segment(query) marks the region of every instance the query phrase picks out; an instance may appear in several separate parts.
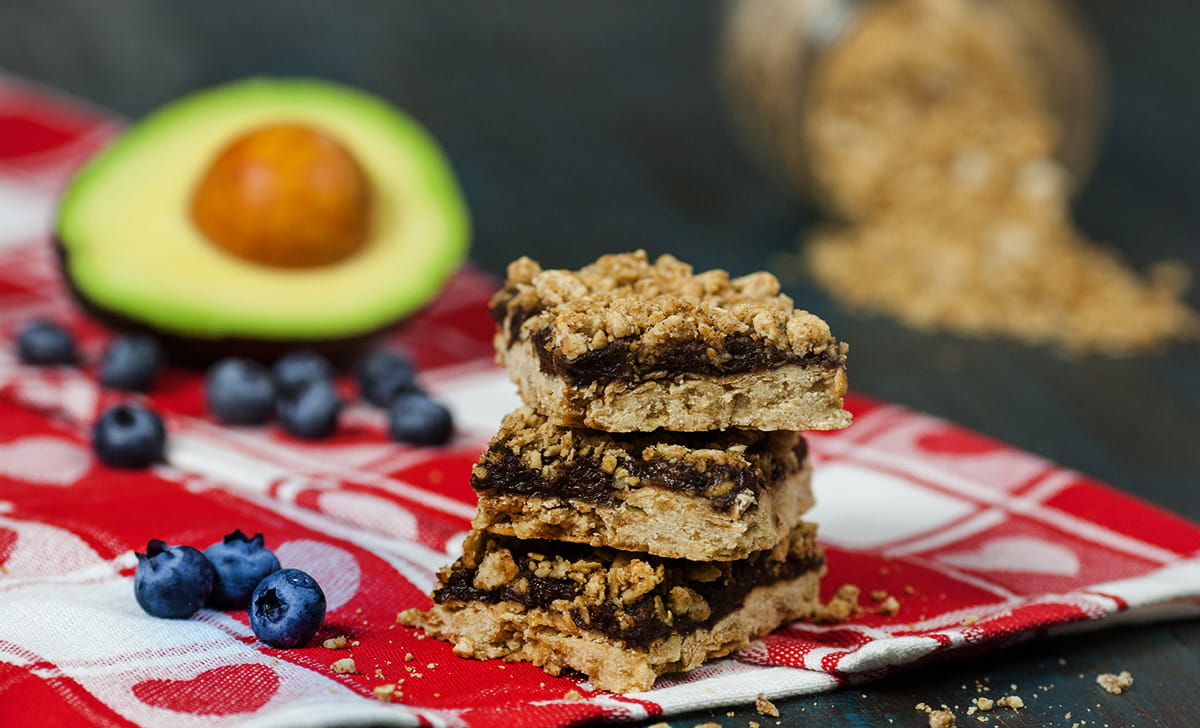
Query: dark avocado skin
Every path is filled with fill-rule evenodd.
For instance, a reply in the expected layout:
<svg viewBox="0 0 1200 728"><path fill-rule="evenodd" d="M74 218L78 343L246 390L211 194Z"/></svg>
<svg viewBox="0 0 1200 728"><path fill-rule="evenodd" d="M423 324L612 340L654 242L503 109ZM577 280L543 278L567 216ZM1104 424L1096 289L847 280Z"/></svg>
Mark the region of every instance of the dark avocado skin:
<svg viewBox="0 0 1200 728"><path fill-rule="evenodd" d="M234 356L252 359L268 365L290 352L300 349L310 349L319 353L340 369L347 368L380 343L394 325L352 336L319 340L271 340L236 337L210 338L190 337L156 330L116 312L103 308L86 297L76 286L69 273L67 263L68 251L56 236L53 243L62 276L73 300L91 317L117 331L145 333L152 336L157 340L164 355L171 363L192 368L204 368L221 359Z"/></svg>

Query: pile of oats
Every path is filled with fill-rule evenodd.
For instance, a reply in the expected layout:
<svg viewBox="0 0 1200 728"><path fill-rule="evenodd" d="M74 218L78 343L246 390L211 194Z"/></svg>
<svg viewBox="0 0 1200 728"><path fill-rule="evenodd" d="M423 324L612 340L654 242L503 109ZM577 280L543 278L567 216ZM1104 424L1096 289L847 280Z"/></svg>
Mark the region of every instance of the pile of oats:
<svg viewBox="0 0 1200 728"><path fill-rule="evenodd" d="M1087 239L1075 226L1069 213L1070 175L1057 160L1062 127L1050 109L1045 81L1030 61L1019 30L973 0L891 0L870 5L823 58L812 79L803 134L809 168L821 202L844 222L815 231L805 245L806 264L818 283L851 308L894 316L912 327L977 335L999 335L1074 352L1138 353L1196 334L1199 318L1182 298L1190 283L1187 267L1175 262L1157 264L1146 276L1133 271L1117 254Z"/></svg>

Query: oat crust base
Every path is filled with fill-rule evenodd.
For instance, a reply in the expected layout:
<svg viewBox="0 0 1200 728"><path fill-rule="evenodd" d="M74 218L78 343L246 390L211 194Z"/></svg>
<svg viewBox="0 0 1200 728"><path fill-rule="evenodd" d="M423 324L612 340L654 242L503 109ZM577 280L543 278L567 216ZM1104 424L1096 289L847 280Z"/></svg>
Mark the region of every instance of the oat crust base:
<svg viewBox="0 0 1200 728"><path fill-rule="evenodd" d="M748 594L741 607L717 621L711 628L657 640L646 648L633 648L606 637L581 630L568 614L534 608L528 609L518 603L449 602L435 605L428 613L410 610L401 614L401 621L454 644L454 653L462 657L530 662L557 676L566 667L586 674L595 688L621 693L647 691L660 674L692 670L707 660L723 656L748 645L751 640L789 622L812 615L819 606L819 582L824 569L789 580L757 587Z"/></svg>
<svg viewBox="0 0 1200 728"><path fill-rule="evenodd" d="M818 366L786 365L772 369L722 377L681 377L637 382L597 382L577 387L560 377L543 374L533 342L521 340L508 347L506 338L498 333L496 341L498 361L507 368L524 401L555 424L570 427L586 427L612 432L643 432L661 428L674 431L703 431L736 428L759 430L829 430L845 428L851 421L851 414L842 408L847 387L846 369Z"/></svg>

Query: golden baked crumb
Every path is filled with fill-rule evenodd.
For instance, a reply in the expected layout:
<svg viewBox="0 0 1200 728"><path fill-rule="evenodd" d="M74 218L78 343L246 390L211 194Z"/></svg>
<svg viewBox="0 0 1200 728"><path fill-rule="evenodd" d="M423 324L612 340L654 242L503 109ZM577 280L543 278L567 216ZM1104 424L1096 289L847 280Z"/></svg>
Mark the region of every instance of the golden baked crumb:
<svg viewBox="0 0 1200 728"><path fill-rule="evenodd" d="M970 626L975 624L979 622L980 618L976 615L965 615L960 621L961 626Z"/></svg>
<svg viewBox="0 0 1200 728"><path fill-rule="evenodd" d="M397 693L397 686L394 684L384 684L373 687L372 693L375 698L383 702L390 702Z"/></svg>
<svg viewBox="0 0 1200 728"><path fill-rule="evenodd" d="M1022 698L1016 695L1006 695L995 701L995 704L1002 707L1008 707L1017 710L1025 707L1025 704Z"/></svg>
<svg viewBox="0 0 1200 728"><path fill-rule="evenodd" d="M886 616L893 616L899 613L901 606L899 601L893 596L887 596L876 610L878 614Z"/></svg>
<svg viewBox="0 0 1200 728"><path fill-rule="evenodd" d="M341 649L349 646L349 641L347 637L343 635L339 635L325 640L322 644L326 649Z"/></svg>
<svg viewBox="0 0 1200 728"><path fill-rule="evenodd" d="M834 595L814 616L812 621L818 624L833 624L844 622L859 611L858 600L860 589L856 585L846 584L839 587Z"/></svg>
<svg viewBox="0 0 1200 728"><path fill-rule="evenodd" d="M756 696L755 703L755 707L758 713L773 717L779 717L780 713L777 707L761 693Z"/></svg>
<svg viewBox="0 0 1200 728"><path fill-rule="evenodd" d="M977 708L982 711L991 711L996 703L990 698L980 696L973 699L972 701Z"/></svg>
<svg viewBox="0 0 1200 728"><path fill-rule="evenodd" d="M582 700L583 696L578 690L573 689L566 692L563 697L566 700L574 702Z"/></svg>
<svg viewBox="0 0 1200 728"><path fill-rule="evenodd" d="M1130 688L1133 683L1133 678L1130 672L1122 670L1119 674L1105 673L1097 676L1096 681L1101 687L1111 694L1118 695Z"/></svg>
<svg viewBox="0 0 1200 728"><path fill-rule="evenodd" d="M337 660L331 664L331 669L334 673L343 674L356 673L357 671L353 658L348 657Z"/></svg>
<svg viewBox="0 0 1200 728"><path fill-rule="evenodd" d="M956 724L956 717L951 711L943 709L941 710L934 710L929 713L928 722L930 728L953 728Z"/></svg>

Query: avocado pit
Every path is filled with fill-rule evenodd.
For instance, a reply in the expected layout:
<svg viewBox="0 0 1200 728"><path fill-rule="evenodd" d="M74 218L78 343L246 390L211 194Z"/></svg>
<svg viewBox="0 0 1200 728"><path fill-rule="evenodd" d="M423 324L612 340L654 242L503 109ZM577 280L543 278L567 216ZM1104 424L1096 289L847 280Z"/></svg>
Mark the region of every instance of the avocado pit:
<svg viewBox="0 0 1200 728"><path fill-rule="evenodd" d="M339 262L361 249L368 239L372 198L369 178L352 153L332 136L304 123L283 122L251 129L224 146L199 181L191 198L190 213L193 221L211 243L240 258L263 265L290 268L316 267Z"/></svg>

